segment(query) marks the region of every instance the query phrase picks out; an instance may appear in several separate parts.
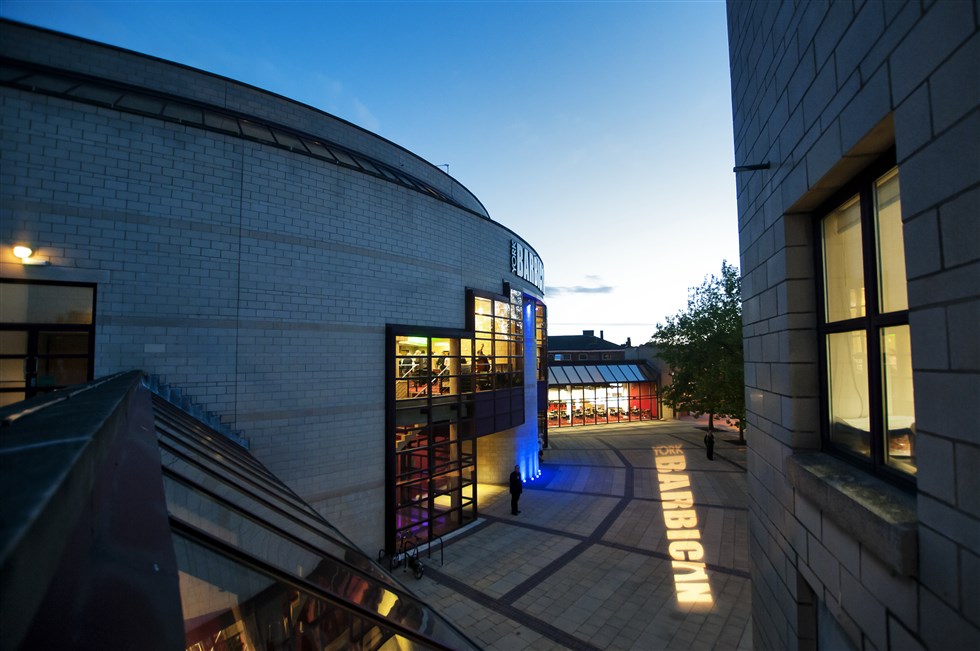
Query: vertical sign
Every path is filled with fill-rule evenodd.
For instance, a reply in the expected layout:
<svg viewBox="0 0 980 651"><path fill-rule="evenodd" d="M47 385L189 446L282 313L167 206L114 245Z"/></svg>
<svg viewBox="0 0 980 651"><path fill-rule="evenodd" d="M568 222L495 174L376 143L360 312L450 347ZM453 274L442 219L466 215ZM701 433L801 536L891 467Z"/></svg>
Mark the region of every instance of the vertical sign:
<svg viewBox="0 0 980 651"><path fill-rule="evenodd" d="M527 248L521 243L515 240L511 240L511 271L519 277L531 283L543 292L544 290L544 273L543 264L539 257L532 251Z"/></svg>

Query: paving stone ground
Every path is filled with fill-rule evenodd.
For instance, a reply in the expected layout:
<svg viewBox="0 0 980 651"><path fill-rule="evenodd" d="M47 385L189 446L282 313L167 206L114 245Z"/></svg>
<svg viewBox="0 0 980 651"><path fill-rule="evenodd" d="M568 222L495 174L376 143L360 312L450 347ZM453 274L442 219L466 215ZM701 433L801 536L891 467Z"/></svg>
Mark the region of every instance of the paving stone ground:
<svg viewBox="0 0 980 651"><path fill-rule="evenodd" d="M744 446L736 445L737 433L722 432L717 438L714 461L707 460L702 440L705 433L692 421L658 421L550 430L540 478L526 484L518 516L511 516L505 486L479 486L480 520L444 542L444 564L440 566L436 549L421 580L405 579L410 588L465 631L475 641L488 650L557 649L589 650L598 649L751 649L751 632ZM710 603L690 604L680 601L668 543L654 450L659 446L675 446L684 456L710 590Z"/></svg>

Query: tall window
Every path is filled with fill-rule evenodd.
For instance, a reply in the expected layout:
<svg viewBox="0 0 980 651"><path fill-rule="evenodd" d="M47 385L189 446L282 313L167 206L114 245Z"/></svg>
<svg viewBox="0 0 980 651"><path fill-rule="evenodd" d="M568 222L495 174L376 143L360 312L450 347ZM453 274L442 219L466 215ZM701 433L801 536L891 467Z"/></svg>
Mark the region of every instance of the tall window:
<svg viewBox="0 0 980 651"><path fill-rule="evenodd" d="M394 492L394 502L389 512L388 533L390 550L399 536L415 537L425 542L476 519L476 469L472 398L476 385L473 373L473 339L468 336L395 335L394 342L395 411L393 427L388 444L393 450L393 469L389 468L389 483Z"/></svg>
<svg viewBox="0 0 980 651"><path fill-rule="evenodd" d="M861 179L849 197L830 211L819 221L823 307L821 322L821 352L825 382L824 401L824 446L869 465L874 471L908 477L915 475L915 424L911 356L899 175L897 168Z"/></svg>
<svg viewBox="0 0 980 651"><path fill-rule="evenodd" d="M537 374L537 380L540 382L547 382L547 361L548 357L547 350L547 326L546 307L542 302L534 301L535 317L535 342L537 349L537 361L538 365Z"/></svg>
<svg viewBox="0 0 980 651"><path fill-rule="evenodd" d="M397 325L388 326L389 402L388 435L386 444L387 492L386 548L391 551L402 536L428 542L477 518L477 487L476 438L522 424L526 416L523 389L524 351L523 294L514 290L508 295L471 292L468 329L463 330Z"/></svg>
<svg viewBox="0 0 980 651"><path fill-rule="evenodd" d="M505 300L500 297L481 296L474 293L473 302L475 339L474 344L475 366L478 390L488 390L523 386L523 294L513 289Z"/></svg>

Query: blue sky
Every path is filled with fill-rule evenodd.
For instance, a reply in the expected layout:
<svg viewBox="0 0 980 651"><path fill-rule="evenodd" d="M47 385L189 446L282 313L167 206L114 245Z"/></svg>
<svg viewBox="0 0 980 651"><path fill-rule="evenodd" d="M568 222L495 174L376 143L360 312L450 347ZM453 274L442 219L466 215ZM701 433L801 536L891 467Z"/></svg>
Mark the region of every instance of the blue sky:
<svg viewBox="0 0 980 651"><path fill-rule="evenodd" d="M545 264L551 334L576 334L585 329L601 330L614 343L647 341L658 322L685 306L688 289L719 270L723 259L739 264L725 8L723 1L529 2L124 1L85 2L0 0L0 15L168 59L242 81L315 106L386 137L435 164L449 164L449 172L481 199L493 219L516 231L537 250Z"/></svg>

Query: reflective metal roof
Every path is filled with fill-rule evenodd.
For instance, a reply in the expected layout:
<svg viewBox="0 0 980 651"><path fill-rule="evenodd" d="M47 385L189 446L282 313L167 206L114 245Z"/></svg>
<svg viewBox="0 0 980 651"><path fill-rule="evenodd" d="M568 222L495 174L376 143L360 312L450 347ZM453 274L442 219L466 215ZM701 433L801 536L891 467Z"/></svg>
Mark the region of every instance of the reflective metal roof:
<svg viewBox="0 0 980 651"><path fill-rule="evenodd" d="M611 365L583 364L579 365L548 365L549 385L583 385L606 384L629 382L652 382L656 379L651 370L643 364L621 364Z"/></svg>

